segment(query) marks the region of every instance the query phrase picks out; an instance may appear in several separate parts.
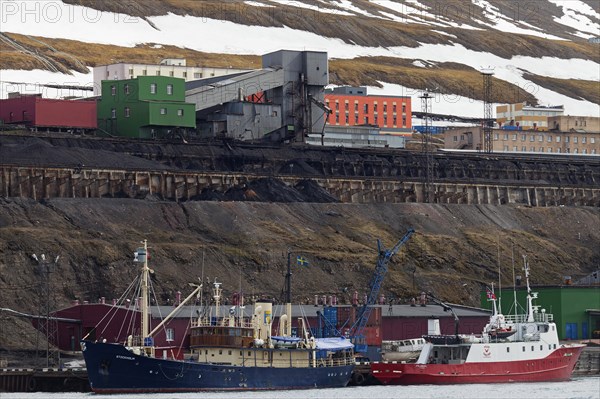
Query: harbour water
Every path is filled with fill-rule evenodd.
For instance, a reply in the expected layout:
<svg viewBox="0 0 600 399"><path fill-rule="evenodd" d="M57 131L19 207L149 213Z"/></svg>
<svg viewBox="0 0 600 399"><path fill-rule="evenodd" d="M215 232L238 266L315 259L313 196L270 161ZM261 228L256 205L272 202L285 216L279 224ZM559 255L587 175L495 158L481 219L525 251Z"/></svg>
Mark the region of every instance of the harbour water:
<svg viewBox="0 0 600 399"><path fill-rule="evenodd" d="M352 387L332 389L312 390L244 392L216 392L160 394L99 395L91 393L49 393L45 392L31 393L0 393L0 399L93 399L97 398L116 399L268 399L318 399L322 398L333 399L424 399L428 398L443 399L459 398L464 399L582 399L600 399L600 377L577 377L567 382L541 383L474 384L443 386L424 385L418 386L382 386Z"/></svg>

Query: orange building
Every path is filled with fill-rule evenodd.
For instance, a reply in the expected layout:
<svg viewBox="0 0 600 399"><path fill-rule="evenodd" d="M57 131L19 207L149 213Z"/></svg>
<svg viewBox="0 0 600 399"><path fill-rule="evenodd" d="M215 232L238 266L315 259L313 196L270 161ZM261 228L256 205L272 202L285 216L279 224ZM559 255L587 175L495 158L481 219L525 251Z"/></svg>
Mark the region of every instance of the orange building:
<svg viewBox="0 0 600 399"><path fill-rule="evenodd" d="M391 133L412 128L411 118L412 118L411 98L403 96L393 96L367 95L367 87L349 87L345 86L325 91L325 104L332 110L326 123L336 126L349 126L366 125L377 126L381 128L381 133Z"/></svg>

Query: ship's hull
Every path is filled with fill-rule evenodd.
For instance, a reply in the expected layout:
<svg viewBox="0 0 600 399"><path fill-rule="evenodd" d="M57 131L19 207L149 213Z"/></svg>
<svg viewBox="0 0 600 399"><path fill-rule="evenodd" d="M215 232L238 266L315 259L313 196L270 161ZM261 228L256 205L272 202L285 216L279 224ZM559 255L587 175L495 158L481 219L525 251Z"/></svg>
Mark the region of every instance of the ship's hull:
<svg viewBox="0 0 600 399"><path fill-rule="evenodd" d="M188 392L208 390L259 390L345 387L350 380L354 365L324 367L287 367L283 368L271 367L239 366L199 363L192 361L167 360L135 355L121 345L83 341L82 346L91 388L96 393L175 392Z"/></svg>
<svg viewBox="0 0 600 399"><path fill-rule="evenodd" d="M487 383L528 382L562 381L570 379L573 370L584 346L576 345L557 349L545 358L539 359L498 362L481 362L457 364L427 364L405 363L373 363L371 367L373 376L383 384L390 385L446 384Z"/></svg>

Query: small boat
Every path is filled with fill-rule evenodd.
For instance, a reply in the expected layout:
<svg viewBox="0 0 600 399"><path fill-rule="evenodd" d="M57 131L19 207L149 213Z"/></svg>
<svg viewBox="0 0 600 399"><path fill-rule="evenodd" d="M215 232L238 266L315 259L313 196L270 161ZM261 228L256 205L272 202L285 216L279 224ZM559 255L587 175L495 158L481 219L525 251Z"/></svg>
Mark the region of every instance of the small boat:
<svg viewBox="0 0 600 399"><path fill-rule="evenodd" d="M585 345L577 344L561 344L558 337L557 328L552 315L533 305L533 299L537 299L537 293L532 292L529 283L529 267L525 261L525 273L527 280L527 314L503 315L497 311L495 294L487 295L493 302L493 313L481 335L458 335L458 319L450 307L446 303L436 302L454 314L456 325L454 335L424 335L425 342L416 362L371 362L371 370L374 377L383 384L395 385L528 382L562 381L570 379L574 368Z"/></svg>
<svg viewBox="0 0 600 399"><path fill-rule="evenodd" d="M416 361L426 341L424 338L415 338L411 339L390 341L383 341L381 347L381 356L384 361Z"/></svg>
<svg viewBox="0 0 600 399"><path fill-rule="evenodd" d="M354 366L353 344L343 337L320 339L310 336L310 329L299 319L298 336L292 336L291 319L291 304L286 304L287 314L280 316L282 336L272 336L272 316L273 304L269 301L260 301L254 304L253 313L249 318L239 314L243 304L224 315L219 314L221 292L220 283L214 282L213 295L216 305L213 312L199 316L192 324L190 330L190 352L182 360L155 357L153 334L161 328L162 323L149 332L148 313L148 298L149 272L146 241L143 248L139 248L136 254L136 261L143 264L141 276L141 335L128 337L127 342L111 343L82 339L81 346L87 369L91 388L95 393L123 393L188 392L208 390L258 390L344 387L350 382ZM163 322L169 319L187 301L183 301ZM188 297L188 300L200 292L201 284ZM288 280L291 275L288 262Z"/></svg>

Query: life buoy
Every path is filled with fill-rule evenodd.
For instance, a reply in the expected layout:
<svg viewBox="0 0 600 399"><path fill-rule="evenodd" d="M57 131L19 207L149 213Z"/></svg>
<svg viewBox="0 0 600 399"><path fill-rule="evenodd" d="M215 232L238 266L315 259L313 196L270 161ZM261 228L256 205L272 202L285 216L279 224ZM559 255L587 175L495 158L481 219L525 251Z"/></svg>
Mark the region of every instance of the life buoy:
<svg viewBox="0 0 600 399"><path fill-rule="evenodd" d="M37 383L34 377L30 377L28 383L27 388L29 392L33 392L36 391L37 385Z"/></svg>
<svg viewBox="0 0 600 399"><path fill-rule="evenodd" d="M358 386L363 384L365 381L365 376L361 373L354 373L352 376L352 380L354 384Z"/></svg>

